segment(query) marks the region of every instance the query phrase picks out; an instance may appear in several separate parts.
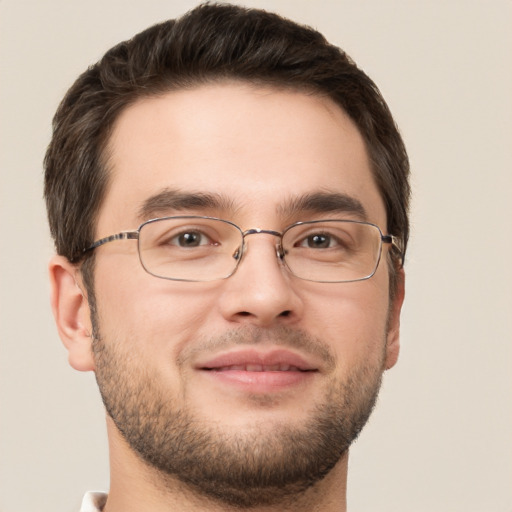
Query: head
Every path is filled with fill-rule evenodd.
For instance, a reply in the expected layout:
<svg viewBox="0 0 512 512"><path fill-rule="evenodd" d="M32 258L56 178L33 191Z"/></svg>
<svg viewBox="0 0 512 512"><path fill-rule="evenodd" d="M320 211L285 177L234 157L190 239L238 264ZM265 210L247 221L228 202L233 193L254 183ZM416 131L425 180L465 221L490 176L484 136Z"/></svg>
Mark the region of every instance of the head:
<svg viewBox="0 0 512 512"><path fill-rule="evenodd" d="M179 19L156 25L109 50L101 60L83 73L69 90L54 117L52 139L45 158L45 190L50 228L58 253L77 263L90 256L82 251L94 241L97 216L109 182L107 146L116 120L122 111L141 98L156 97L166 92L191 88L203 84L231 80L317 94L329 98L339 105L355 124L364 139L374 178L386 207L388 232L401 239L402 254L398 256L404 258L409 234L408 211L409 200L408 159L403 142L385 102L373 81L340 49L328 43L320 33L268 12L229 5L202 5Z"/></svg>
<svg viewBox="0 0 512 512"><path fill-rule="evenodd" d="M114 47L96 64L82 74L68 92L55 115L53 137L45 159L45 190L50 226L59 258L53 265L54 307L61 334L76 368L94 370L114 429L152 469L179 479L215 499L246 506L257 500L270 502L308 488L339 464L367 419L377 396L382 371L395 363L398 351L398 316L403 295L403 262L408 236L408 160L401 137L376 86L343 51L331 45L317 32L267 12L226 5L202 5L179 19L159 24ZM358 200L367 214L365 218L399 240L400 250L387 249L374 277L357 283L314 283L298 280L282 266L254 279L255 259L265 259L272 233L248 240L249 251L233 276L219 282L191 283L160 280L144 272L131 246L119 262L119 250L85 251L96 239L135 227L143 204L152 215L185 214L216 216L236 223L244 230L257 227L280 232L294 222L321 218L310 197L325 205L338 194ZM282 370L281 356L297 362L277 387L263 382L248 387L208 381L221 368L243 365L240 357L260 359L264 367ZM297 412L297 388L300 392L303 411ZM274 443L269 442L267 426L272 424ZM157 361L163 357L173 362L167 368ZM119 241L123 249L136 241ZM205 412L214 402L217 412ZM176 208L176 197L186 198ZM188 452L180 458L180 446ZM233 410L243 410L235 419Z"/></svg>

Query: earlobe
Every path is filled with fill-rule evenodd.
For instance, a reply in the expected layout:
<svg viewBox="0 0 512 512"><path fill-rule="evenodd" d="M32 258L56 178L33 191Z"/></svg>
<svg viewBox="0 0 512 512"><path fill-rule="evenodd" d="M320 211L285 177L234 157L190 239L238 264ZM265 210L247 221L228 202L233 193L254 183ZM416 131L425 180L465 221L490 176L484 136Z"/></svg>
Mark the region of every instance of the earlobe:
<svg viewBox="0 0 512 512"><path fill-rule="evenodd" d="M397 288L394 295L392 303L390 305L387 337L385 370L387 370L393 367L396 363L398 359L400 348L400 314L405 295L405 274L403 268L397 269Z"/></svg>
<svg viewBox="0 0 512 512"><path fill-rule="evenodd" d="M64 257L56 255L52 258L49 264L49 273L51 289L51 304L59 335L68 352L69 363L74 368L81 371L94 371L94 360L92 350L92 327L90 319L90 312L87 298L79 280L79 274L77 268Z"/></svg>

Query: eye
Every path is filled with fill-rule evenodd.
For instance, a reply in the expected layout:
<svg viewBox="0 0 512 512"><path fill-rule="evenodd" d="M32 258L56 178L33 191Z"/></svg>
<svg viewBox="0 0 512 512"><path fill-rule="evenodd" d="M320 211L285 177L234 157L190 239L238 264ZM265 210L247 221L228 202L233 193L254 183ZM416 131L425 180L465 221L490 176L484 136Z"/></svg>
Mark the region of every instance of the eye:
<svg viewBox="0 0 512 512"><path fill-rule="evenodd" d="M207 245L215 245L209 237L200 231L189 230L178 234L169 239L167 243L173 245L185 248L192 248Z"/></svg>
<svg viewBox="0 0 512 512"><path fill-rule="evenodd" d="M335 247L340 245L339 239L330 234L326 233L316 233L308 236L303 239L296 244L297 247L305 247L315 249L323 249Z"/></svg>

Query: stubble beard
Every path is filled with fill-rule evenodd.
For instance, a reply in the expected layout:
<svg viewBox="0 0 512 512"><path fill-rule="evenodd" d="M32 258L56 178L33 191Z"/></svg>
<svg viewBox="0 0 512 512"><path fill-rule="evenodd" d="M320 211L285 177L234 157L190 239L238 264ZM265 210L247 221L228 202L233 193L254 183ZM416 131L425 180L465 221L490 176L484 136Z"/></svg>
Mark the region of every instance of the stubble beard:
<svg viewBox="0 0 512 512"><path fill-rule="evenodd" d="M186 404L180 406L169 395L173 393L160 388L154 374L137 364L136 358L121 349L127 345L118 340L105 341L100 334L97 318L93 318L93 348L96 366L96 377L106 410L129 445L147 465L158 473L160 481L174 489L176 481L184 485L194 494L236 508L246 509L258 506L282 504L289 502L325 477L342 458L367 421L374 407L380 387L382 374L382 362L368 363L352 370L350 374L333 381L322 400L315 405L307 420L297 425L283 422L265 423L253 423L242 431L224 428L220 425L210 423L193 412ZM305 333L285 328L279 328L279 339L289 336L286 345L315 343ZM236 333L238 342L248 344L254 343L259 330L242 330ZM210 340L213 347L227 341L218 338Z"/></svg>

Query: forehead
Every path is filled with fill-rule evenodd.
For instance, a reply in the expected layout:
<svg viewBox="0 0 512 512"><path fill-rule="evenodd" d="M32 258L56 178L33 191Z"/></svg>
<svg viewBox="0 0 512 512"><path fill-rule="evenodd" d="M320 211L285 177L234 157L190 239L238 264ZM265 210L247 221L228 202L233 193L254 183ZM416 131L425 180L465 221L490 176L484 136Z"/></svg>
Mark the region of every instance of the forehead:
<svg viewBox="0 0 512 512"><path fill-rule="evenodd" d="M383 226L385 215L383 204L373 179L364 142L357 128L339 106L327 98L301 92L260 87L237 83L207 85L188 90L174 91L158 97L142 99L126 109L118 118L109 143L110 182L99 217L98 235L112 230L134 228L143 218L144 206L151 197L163 197L169 191L185 196L204 195L220 198L213 213L239 223L275 225L284 222L282 205L310 194L340 194L360 202L368 219ZM180 205L180 209L201 210L201 205L189 203ZM158 213L172 215L174 206L168 205L170 211Z"/></svg>

